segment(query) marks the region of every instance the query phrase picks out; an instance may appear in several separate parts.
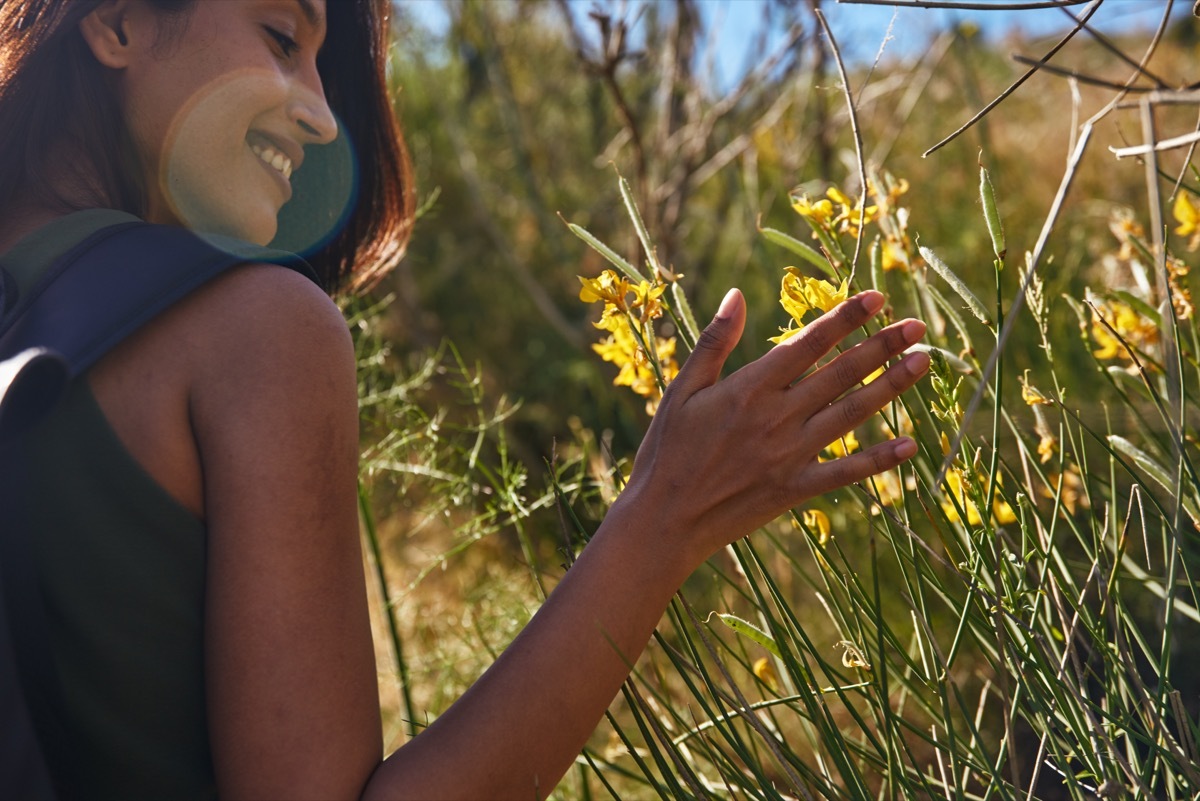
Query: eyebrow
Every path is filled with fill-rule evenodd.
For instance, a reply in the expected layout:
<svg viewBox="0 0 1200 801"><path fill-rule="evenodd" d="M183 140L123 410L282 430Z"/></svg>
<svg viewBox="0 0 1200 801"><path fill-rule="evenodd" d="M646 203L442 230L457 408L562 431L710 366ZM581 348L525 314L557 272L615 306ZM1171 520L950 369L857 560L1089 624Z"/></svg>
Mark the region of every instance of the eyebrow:
<svg viewBox="0 0 1200 801"><path fill-rule="evenodd" d="M325 21L322 14L315 6L311 0L296 0L308 22L315 28L322 29L325 27Z"/></svg>

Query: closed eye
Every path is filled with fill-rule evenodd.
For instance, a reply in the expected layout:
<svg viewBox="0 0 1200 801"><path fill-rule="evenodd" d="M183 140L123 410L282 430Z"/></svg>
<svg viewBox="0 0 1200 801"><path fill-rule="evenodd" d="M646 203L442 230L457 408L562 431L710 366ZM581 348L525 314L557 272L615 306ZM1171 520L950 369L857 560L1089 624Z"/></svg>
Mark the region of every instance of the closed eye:
<svg viewBox="0 0 1200 801"><path fill-rule="evenodd" d="M269 26L263 26L266 31L275 41L284 57L289 58L298 51L300 46L294 39L280 31Z"/></svg>

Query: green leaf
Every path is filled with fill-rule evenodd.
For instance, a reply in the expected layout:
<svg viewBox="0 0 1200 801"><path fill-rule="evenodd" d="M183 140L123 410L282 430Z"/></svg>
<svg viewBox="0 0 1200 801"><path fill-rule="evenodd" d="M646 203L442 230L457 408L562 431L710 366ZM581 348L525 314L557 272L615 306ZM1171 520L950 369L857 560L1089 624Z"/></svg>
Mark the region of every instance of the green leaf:
<svg viewBox="0 0 1200 801"><path fill-rule="evenodd" d="M656 255L647 229L633 196L631 188L625 178L618 175L620 192L650 265L656 276L661 275L661 270L658 264Z"/></svg>
<svg viewBox="0 0 1200 801"><path fill-rule="evenodd" d="M595 250L632 280L639 282L647 280L635 267L620 256L614 251L585 229L575 224L567 223L569 230Z"/></svg>
<svg viewBox="0 0 1200 801"><path fill-rule="evenodd" d="M1160 464L1150 455L1125 438L1118 435L1108 435L1108 442L1117 451L1131 458L1137 466L1169 492L1174 493L1179 491L1179 487L1166 468ZM1182 497L1182 506L1194 523L1200 524L1200 510L1194 498Z"/></svg>
<svg viewBox="0 0 1200 801"><path fill-rule="evenodd" d="M828 261L819 251L781 231L769 227L759 229L765 239L774 244L781 246L819 268L831 278L837 279L838 275Z"/></svg>

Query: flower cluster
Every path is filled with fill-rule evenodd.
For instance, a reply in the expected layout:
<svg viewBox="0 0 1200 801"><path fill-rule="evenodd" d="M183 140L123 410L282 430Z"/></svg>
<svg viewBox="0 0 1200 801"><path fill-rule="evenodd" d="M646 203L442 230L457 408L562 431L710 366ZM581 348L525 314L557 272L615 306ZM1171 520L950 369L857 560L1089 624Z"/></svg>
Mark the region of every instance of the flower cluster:
<svg viewBox="0 0 1200 801"><path fill-rule="evenodd" d="M607 337L591 347L605 360L617 366L620 370L613 382L615 386L627 386L638 395L647 398L647 412L652 415L656 409L666 385L678 374L679 367L675 359L676 341L674 337L665 338L655 335L652 322L662 316L664 309L661 298L666 288L665 284L642 281L636 284L611 270L605 270L596 278L578 277L582 285L579 298L586 303L604 302L604 311L595 326L608 333ZM653 341L653 353L648 353L648 345Z"/></svg>
<svg viewBox="0 0 1200 801"><path fill-rule="evenodd" d="M908 210L899 205L899 197L908 191L909 185L905 179L897 179L888 172L877 173L873 171L867 182L867 195L875 202L868 206L863 196L854 202L835 185L827 189L824 197L813 199L805 194L792 196L792 207L812 228L812 236L819 241L827 257L837 266L845 261L845 253L839 241L841 234L854 239L862 238L865 227L874 223L879 231L872 245L873 259L878 258L882 270L908 269L913 261L912 246L907 233Z"/></svg>

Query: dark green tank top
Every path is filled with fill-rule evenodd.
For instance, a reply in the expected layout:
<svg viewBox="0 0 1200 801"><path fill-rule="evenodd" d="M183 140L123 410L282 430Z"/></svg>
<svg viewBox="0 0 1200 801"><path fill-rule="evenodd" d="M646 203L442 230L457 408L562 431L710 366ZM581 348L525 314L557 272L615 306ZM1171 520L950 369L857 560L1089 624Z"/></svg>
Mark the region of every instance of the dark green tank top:
<svg viewBox="0 0 1200 801"><path fill-rule="evenodd" d="M206 527L164 491L125 450L93 397L85 377L73 383L64 402L32 432L28 508L34 539L34 553L46 599L51 650L59 675L64 709L60 710L71 746L70 762L85 794L100 798L204 798L216 796L207 725L204 688L204 620ZM117 211L91 210L66 216L30 234L0 259L23 287L56 258L99 227L133 218Z"/></svg>

